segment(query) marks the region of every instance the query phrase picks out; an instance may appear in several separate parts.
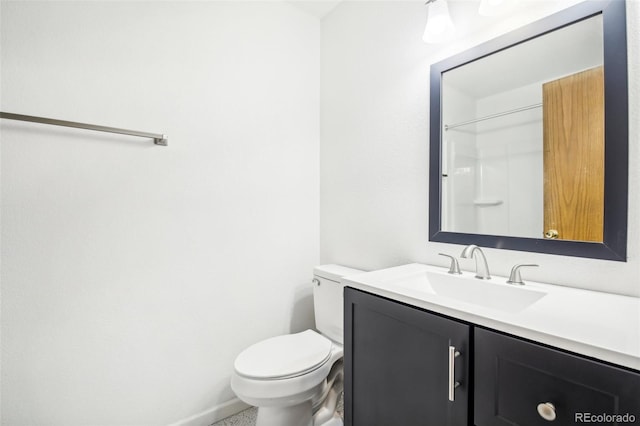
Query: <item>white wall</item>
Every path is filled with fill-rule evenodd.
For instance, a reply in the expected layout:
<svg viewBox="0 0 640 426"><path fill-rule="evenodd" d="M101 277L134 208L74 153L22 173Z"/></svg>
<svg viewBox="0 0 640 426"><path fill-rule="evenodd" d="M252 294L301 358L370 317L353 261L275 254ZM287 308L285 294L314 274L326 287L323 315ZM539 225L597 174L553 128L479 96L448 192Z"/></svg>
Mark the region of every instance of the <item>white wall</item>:
<svg viewBox="0 0 640 426"><path fill-rule="evenodd" d="M447 261L436 254L442 252L459 255L463 246L428 242L428 169L429 65L576 2L566 1L522 2L522 12L506 18L492 20L469 14L466 22L457 20L458 28L467 32L463 38L441 46L426 45L420 40L426 19L425 2L349 2L341 4L322 22L321 131L321 261L339 263L364 269L382 268L412 262L447 265ZM630 149L628 262L624 263L492 249L486 250L492 273L505 276L516 262L539 263L541 267L530 270L526 278L573 286L640 296L640 232L640 179L637 164L640 159L640 91L638 79L634 78L640 71L640 1L628 1L628 30L630 89ZM463 7L477 8L477 2L451 2L453 20ZM463 269L473 270L473 260L462 262Z"/></svg>
<svg viewBox="0 0 640 426"><path fill-rule="evenodd" d="M228 383L234 357L246 346L262 338L311 326L310 271L320 260L371 269L417 261L444 265L437 252L459 253L461 246L427 242L428 65L576 1L537 2L523 15L461 23L472 33L446 46L427 46L420 41L426 17L424 2L346 1L323 20L321 49L319 22L280 2L1 2L1 110L167 133L170 147L154 147L149 140L5 121L1 127L2 206L2 423L9 425L158 425L195 416L192 424L208 424L233 397ZM631 167L629 260L628 264L487 249L494 274L506 274L513 263L525 260L542 264L529 278L589 288L640 295L637 278L640 272L638 218L640 197L638 168ZM630 75L638 75L640 6L633 0L629 7ZM631 78L631 162L638 162L639 83ZM452 14L471 4L454 1ZM319 173L318 134L322 137Z"/></svg>
<svg viewBox="0 0 640 426"><path fill-rule="evenodd" d="M2 120L2 425L161 425L196 415L191 424L210 424L234 396L228 384L235 356L248 345L266 337L312 326L310 274L319 260L319 21L282 2L2 2L1 110L168 134L169 147L155 147L150 140Z"/></svg>

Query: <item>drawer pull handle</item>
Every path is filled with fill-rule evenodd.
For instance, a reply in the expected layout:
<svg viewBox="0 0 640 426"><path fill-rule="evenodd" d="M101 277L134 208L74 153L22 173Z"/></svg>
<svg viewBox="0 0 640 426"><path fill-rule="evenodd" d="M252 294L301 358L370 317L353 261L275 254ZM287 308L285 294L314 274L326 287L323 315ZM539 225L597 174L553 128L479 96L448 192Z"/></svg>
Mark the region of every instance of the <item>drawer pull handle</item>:
<svg viewBox="0 0 640 426"><path fill-rule="evenodd" d="M452 403L455 399L455 388L461 384L455 381L455 358L459 356L460 352L456 350L455 346L449 346L449 379L448 398Z"/></svg>
<svg viewBox="0 0 640 426"><path fill-rule="evenodd" d="M556 418L556 414L555 407L552 403L548 402L546 402L538 404L537 409L539 415L544 419L548 421L554 421Z"/></svg>

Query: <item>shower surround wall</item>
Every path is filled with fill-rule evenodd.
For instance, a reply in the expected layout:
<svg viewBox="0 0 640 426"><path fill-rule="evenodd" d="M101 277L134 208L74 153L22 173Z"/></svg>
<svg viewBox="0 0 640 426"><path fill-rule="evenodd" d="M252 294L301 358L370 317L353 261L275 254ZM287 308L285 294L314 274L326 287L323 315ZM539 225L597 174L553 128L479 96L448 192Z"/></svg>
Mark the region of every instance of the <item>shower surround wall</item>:
<svg viewBox="0 0 640 426"><path fill-rule="evenodd" d="M541 238L543 231L543 154L542 108L537 108L446 130L443 134L448 164L447 176L443 178L443 199L446 193L447 202L443 202L447 207L443 229L454 232L475 233L494 235L512 235L531 238ZM478 99L461 94L458 90L444 85L445 100L443 110L443 122L452 124L464 122L477 117L484 117L521 107L540 103L542 95L541 82Z"/></svg>
<svg viewBox="0 0 640 426"><path fill-rule="evenodd" d="M476 140L479 152L478 201L499 202L496 206L478 204L477 210L480 233L494 235L511 235L532 238L541 238L543 234L543 143L542 108L537 108L478 123ZM477 101L477 117L484 117L500 112L540 103L542 102L542 82L533 84L483 98Z"/></svg>
<svg viewBox="0 0 640 426"><path fill-rule="evenodd" d="M161 425L192 418L183 424L207 424L242 407L228 385L235 355L250 344L270 336L305 329L313 325L310 276L319 259L319 20L281 2L1 2L1 109L5 111L168 134L169 147L154 146L152 140L2 120L2 425Z"/></svg>

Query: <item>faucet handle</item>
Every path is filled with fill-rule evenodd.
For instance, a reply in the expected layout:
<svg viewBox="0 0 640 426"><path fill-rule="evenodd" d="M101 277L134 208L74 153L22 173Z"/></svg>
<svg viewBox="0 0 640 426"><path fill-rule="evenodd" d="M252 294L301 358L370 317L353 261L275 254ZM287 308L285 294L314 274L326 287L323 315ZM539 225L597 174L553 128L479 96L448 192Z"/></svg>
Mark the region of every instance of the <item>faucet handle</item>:
<svg viewBox="0 0 640 426"><path fill-rule="evenodd" d="M451 274L461 274L461 273L458 261L455 257L447 254L441 253L439 253L439 255L444 256L450 259L451 260L450 267L448 273Z"/></svg>
<svg viewBox="0 0 640 426"><path fill-rule="evenodd" d="M517 264L512 268L509 279L508 278L507 283L512 284L524 285L525 284L522 280L521 275L520 268L525 267L537 267L540 265L536 264Z"/></svg>

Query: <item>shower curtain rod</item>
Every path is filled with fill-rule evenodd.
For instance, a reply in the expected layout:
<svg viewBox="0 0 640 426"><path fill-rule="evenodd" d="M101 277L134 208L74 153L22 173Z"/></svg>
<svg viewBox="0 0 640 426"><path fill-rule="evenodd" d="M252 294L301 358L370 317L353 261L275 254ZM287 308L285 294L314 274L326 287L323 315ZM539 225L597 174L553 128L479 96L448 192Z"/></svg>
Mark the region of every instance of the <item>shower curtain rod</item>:
<svg viewBox="0 0 640 426"><path fill-rule="evenodd" d="M152 138L155 145L168 146L168 139L166 135L122 129L118 128L96 125L47 118L24 115L4 112L0 112L0 118L7 119L31 122L75 128L112 133L148 138Z"/></svg>
<svg viewBox="0 0 640 426"><path fill-rule="evenodd" d="M445 131L455 128L474 123L507 115L540 107L542 107L543 103L535 104L507 111L486 116L471 120L463 122L450 125L445 125L444 127Z"/></svg>

